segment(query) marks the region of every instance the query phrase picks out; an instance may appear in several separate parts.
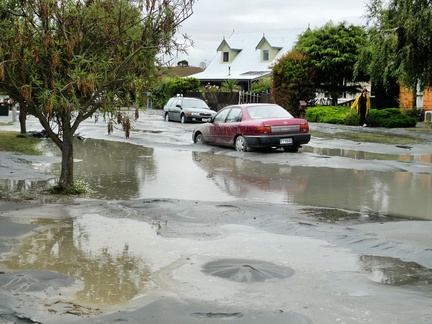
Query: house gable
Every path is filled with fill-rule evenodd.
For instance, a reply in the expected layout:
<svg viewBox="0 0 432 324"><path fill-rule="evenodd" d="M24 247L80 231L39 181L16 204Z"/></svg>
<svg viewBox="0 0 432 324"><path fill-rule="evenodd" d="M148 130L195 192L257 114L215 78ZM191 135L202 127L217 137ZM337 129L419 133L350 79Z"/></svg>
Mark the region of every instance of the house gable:
<svg viewBox="0 0 432 324"><path fill-rule="evenodd" d="M204 86L209 83L213 85L219 85L223 82L229 79L234 79L245 90L249 90L251 83L263 77L271 75L272 66L278 59L291 50L299 34L303 33L306 29L297 29L269 31L265 33L232 33L229 38L224 38L217 48L216 54L203 72L191 76L199 79Z"/></svg>
<svg viewBox="0 0 432 324"><path fill-rule="evenodd" d="M277 40L271 40L273 41L268 40L264 35L262 38L255 48L255 49L260 51L260 61L263 62L269 62L273 61L281 49L283 49L283 43L281 39L279 43Z"/></svg>
<svg viewBox="0 0 432 324"><path fill-rule="evenodd" d="M231 63L236 57L239 54L240 50L237 50L230 48L230 46L225 42L219 46L218 51L219 52L221 53L220 57L220 61L223 65L224 63L226 64Z"/></svg>

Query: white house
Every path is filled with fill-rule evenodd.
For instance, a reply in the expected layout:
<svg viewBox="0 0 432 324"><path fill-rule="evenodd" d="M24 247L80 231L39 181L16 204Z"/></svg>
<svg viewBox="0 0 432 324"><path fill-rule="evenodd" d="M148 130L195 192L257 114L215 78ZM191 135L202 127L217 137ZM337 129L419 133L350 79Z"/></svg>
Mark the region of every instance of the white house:
<svg viewBox="0 0 432 324"><path fill-rule="evenodd" d="M290 51L297 40L298 36L306 30L306 29L275 30L257 33L237 33L233 32L228 38L224 38L216 50L216 55L203 72L191 75L190 76L201 80L201 84L219 85L226 80L233 79L237 81L243 88L243 90L249 90L252 82L266 76L270 75L272 65L281 57Z"/></svg>

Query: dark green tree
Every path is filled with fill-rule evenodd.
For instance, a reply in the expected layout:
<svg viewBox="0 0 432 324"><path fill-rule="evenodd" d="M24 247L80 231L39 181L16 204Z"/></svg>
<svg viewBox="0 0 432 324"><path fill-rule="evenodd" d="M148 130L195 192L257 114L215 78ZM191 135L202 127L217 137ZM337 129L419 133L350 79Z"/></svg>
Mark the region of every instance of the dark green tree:
<svg viewBox="0 0 432 324"><path fill-rule="evenodd" d="M0 2L0 92L5 92L15 101L19 103L21 110L36 117L62 153L61 173L57 187L60 192L74 185L73 166L73 138L81 122L92 116L98 108L107 111L116 109L112 102L119 90L131 89L140 84L136 79L145 79L153 76L158 54L162 52L166 54L180 49L173 36L181 23L191 15L193 0L138 0L134 1L120 0L94 0L90 1L76 0L39 0L27 1L5 0Z"/></svg>
<svg viewBox="0 0 432 324"><path fill-rule="evenodd" d="M177 66L182 67L189 67L189 65L188 61L184 60L182 60L178 62L177 65Z"/></svg>
<svg viewBox="0 0 432 324"><path fill-rule="evenodd" d="M166 77L159 81L151 90L152 94L151 95L154 107L158 108L162 108L169 99L170 98L177 95L184 95L186 91L197 92L200 90L200 80L196 78L189 77L185 78L178 76L173 77Z"/></svg>
<svg viewBox="0 0 432 324"><path fill-rule="evenodd" d="M301 100L307 101L311 99L315 96L316 82L315 78L316 74L316 69L315 67L305 54L302 53L297 50L293 50L282 57L274 64L272 71L273 81L271 90L274 102L280 105L289 111L294 116L298 117L300 114L299 105Z"/></svg>
<svg viewBox="0 0 432 324"><path fill-rule="evenodd" d="M370 65L372 80L383 80L384 84L393 79L399 80L404 85L414 91L419 83L421 89L432 84L432 2L427 0L392 0L388 1L376 0L371 0L368 6L368 22L370 26L371 41L374 46L373 60Z"/></svg>
<svg viewBox="0 0 432 324"><path fill-rule="evenodd" d="M333 100L333 104L337 104L337 99L343 91L356 92L358 87L348 87L346 82L367 81L368 77L363 69L357 65L358 59L362 49L367 48L368 42L366 30L360 26L348 25L346 22L334 25L331 21L322 27L314 30L309 29L301 35L295 45L295 48L306 55L316 68L316 87L329 92Z"/></svg>

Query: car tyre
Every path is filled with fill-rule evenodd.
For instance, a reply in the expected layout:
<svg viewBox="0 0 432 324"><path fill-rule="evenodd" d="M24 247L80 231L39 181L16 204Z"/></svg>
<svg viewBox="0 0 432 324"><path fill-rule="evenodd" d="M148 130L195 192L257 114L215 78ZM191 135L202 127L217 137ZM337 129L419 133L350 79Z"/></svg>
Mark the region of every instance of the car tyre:
<svg viewBox="0 0 432 324"><path fill-rule="evenodd" d="M235 139L235 147L238 152L247 152L248 150L248 148L244 137L240 135Z"/></svg>
<svg viewBox="0 0 432 324"><path fill-rule="evenodd" d="M195 135L194 139L194 143L199 144L203 144L205 143L203 134L201 133L199 133Z"/></svg>
<svg viewBox="0 0 432 324"><path fill-rule="evenodd" d="M183 125L185 122L185 115L183 114L181 114L181 119L180 120Z"/></svg>
<svg viewBox="0 0 432 324"><path fill-rule="evenodd" d="M165 121L169 122L170 121L169 116L168 112L167 114L166 112L164 117Z"/></svg>

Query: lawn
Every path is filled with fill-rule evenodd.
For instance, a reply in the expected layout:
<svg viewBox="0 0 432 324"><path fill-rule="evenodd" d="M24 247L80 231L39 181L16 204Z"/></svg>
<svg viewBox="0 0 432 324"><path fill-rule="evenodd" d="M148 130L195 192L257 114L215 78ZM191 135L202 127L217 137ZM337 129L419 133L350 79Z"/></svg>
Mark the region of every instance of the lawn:
<svg viewBox="0 0 432 324"><path fill-rule="evenodd" d="M20 154L33 155L40 155L43 153L36 148L41 141L41 139L32 137L19 136L19 132L5 131L0 131L0 151L5 151L12 152Z"/></svg>

